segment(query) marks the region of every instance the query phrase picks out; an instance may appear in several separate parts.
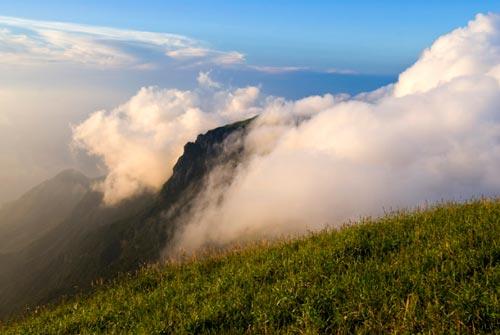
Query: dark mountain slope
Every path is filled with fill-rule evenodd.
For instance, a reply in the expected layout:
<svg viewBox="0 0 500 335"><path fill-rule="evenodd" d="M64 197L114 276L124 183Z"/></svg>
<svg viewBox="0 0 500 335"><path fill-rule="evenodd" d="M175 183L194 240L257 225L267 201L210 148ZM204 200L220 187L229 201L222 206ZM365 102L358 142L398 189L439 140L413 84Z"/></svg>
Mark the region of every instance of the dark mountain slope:
<svg viewBox="0 0 500 335"><path fill-rule="evenodd" d="M29 244L34 241L59 224L66 218L89 190L90 186L90 180L81 173L75 170L65 170L53 178L44 182L30 190L19 199L4 206L0 211L0 253L6 253L21 250Z"/></svg>
<svg viewBox="0 0 500 335"><path fill-rule="evenodd" d="M109 279L115 277L118 273L138 269L142 264L157 260L171 239L180 222L181 215L188 211L193 200L203 188L206 176L215 166L232 162L236 164L243 145L232 145L229 151L225 148L224 143L230 136L239 137L251 120L247 120L212 130L203 135L199 135L195 142L186 144L183 155L179 159L173 170L173 174L158 194L144 194L125 201L114 207L104 207L101 203L101 194L92 191L88 191L63 222L20 252L0 256L0 268L5 269L4 275L0 275L0 317L21 311L25 307L54 301L64 295L69 295L89 289L92 281L101 278Z"/></svg>

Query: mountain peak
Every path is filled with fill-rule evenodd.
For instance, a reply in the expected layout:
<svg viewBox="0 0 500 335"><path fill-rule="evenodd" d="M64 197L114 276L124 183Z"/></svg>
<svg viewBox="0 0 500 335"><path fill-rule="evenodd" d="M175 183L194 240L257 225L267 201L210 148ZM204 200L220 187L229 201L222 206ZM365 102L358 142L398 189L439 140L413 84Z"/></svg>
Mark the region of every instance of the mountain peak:
<svg viewBox="0 0 500 335"><path fill-rule="evenodd" d="M19 198L4 206L0 210L0 253L4 253L13 252L21 249L33 241L39 238L62 222L90 189L91 180L82 173L74 169L67 169L62 171L52 178L45 181L32 188Z"/></svg>
<svg viewBox="0 0 500 335"><path fill-rule="evenodd" d="M90 179L80 171L73 168L69 168L64 170L63 170L50 180L71 181L87 184L89 183Z"/></svg>

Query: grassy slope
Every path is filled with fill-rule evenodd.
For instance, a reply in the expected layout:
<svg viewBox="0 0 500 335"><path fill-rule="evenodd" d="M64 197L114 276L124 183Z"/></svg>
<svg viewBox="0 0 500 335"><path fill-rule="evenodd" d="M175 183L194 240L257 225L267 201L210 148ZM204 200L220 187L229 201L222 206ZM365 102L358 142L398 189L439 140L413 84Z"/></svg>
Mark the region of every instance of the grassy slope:
<svg viewBox="0 0 500 335"><path fill-rule="evenodd" d="M500 328L500 201L483 200L461 205L444 205L424 211L397 214L337 231L319 233L299 240L274 243L268 246L255 246L190 262L145 268L136 275L129 275L108 286L101 286L89 297L76 299L55 307L39 311L23 320L6 325L1 331L7 333L122 333L126 331L133 333L277 333L339 333L392 331L398 333L426 331L449 333L450 329L474 332L498 332Z"/></svg>

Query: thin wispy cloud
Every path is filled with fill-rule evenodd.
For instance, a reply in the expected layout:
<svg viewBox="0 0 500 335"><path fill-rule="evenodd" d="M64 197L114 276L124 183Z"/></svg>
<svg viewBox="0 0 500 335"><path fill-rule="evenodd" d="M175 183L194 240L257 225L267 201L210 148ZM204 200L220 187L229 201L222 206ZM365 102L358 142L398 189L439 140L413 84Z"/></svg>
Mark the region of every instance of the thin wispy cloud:
<svg viewBox="0 0 500 335"><path fill-rule="evenodd" d="M292 66L264 66L250 65L249 68L253 70L270 74L278 74L294 72L303 71L309 70L310 69L306 67Z"/></svg>
<svg viewBox="0 0 500 335"><path fill-rule="evenodd" d="M155 63L165 64L181 62L185 67L186 63L226 65L238 64L244 62L244 56L241 52L215 50L204 42L189 38L181 35L104 27L79 24L47 21L42 21L0 16L0 62L4 64L27 65L52 63L57 62L82 64L107 68L131 68L144 69L155 68Z"/></svg>
<svg viewBox="0 0 500 335"><path fill-rule="evenodd" d="M354 70L350 69L334 68L330 68L325 71L326 73L335 74L340 74L351 75L358 74L358 72Z"/></svg>

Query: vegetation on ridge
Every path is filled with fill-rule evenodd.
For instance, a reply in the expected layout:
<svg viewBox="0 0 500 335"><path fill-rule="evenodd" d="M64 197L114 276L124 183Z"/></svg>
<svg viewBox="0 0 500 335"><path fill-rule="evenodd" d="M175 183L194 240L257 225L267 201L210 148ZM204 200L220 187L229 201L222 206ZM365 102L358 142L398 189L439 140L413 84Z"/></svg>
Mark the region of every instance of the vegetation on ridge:
<svg viewBox="0 0 500 335"><path fill-rule="evenodd" d="M320 333L389 332L406 333L429 332L435 333L466 332L477 333L498 332L500 328L500 200L479 200L461 204L444 204L430 209L392 214L377 220L366 220L360 224L335 231L322 232L296 240L254 246L197 260L146 267L135 274L123 277L108 285L99 286L91 296L72 299L60 305L39 310L26 318L6 324L0 331L5 334L140 333L154 334L211 333Z"/></svg>

